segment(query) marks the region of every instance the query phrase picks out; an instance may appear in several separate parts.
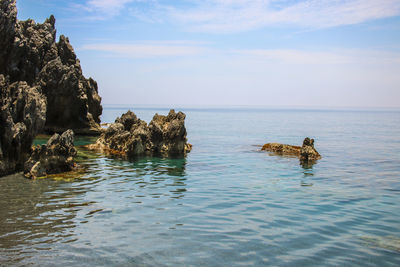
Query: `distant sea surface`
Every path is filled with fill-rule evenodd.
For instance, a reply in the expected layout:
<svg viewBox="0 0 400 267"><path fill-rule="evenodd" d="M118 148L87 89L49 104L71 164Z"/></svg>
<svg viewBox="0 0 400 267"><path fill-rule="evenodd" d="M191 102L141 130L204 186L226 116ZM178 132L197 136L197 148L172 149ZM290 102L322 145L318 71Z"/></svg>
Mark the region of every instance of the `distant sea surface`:
<svg viewBox="0 0 400 267"><path fill-rule="evenodd" d="M184 158L141 158L131 161L81 151L79 161L86 171L69 175L44 179L28 180L16 175L0 178L0 265L36 265L97 266L108 265L157 266L238 266L242 265L271 266L400 266L400 111L323 110L240 108L184 108L189 143L193 144L193 150ZM323 157L314 166L301 166L298 159L278 156L259 151L262 144L272 142L301 145L305 136L315 138L315 147ZM130 108L140 118L149 122L155 113L167 114L170 109L162 108L113 106L104 109L103 122L111 122ZM77 145L94 141L87 138L76 138Z"/></svg>

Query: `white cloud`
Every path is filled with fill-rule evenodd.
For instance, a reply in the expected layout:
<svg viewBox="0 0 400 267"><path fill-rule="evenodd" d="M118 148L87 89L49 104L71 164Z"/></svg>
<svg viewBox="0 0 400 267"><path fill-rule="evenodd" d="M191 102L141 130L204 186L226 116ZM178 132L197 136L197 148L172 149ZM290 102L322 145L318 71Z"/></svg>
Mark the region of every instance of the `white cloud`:
<svg viewBox="0 0 400 267"><path fill-rule="evenodd" d="M90 13L94 13L98 15L94 17L91 18L104 19L118 15L124 7L128 4L132 2L140 2L140 0L88 0L85 5L79 4L79 7L84 9L90 12Z"/></svg>
<svg viewBox="0 0 400 267"><path fill-rule="evenodd" d="M149 23L163 23L167 21L172 21L191 31L210 32L237 32L278 25L288 25L315 29L362 23L371 20L385 18L400 15L400 0L302 0L298 1L286 0L196 0L176 2L172 5L170 1L154 0L89 0L82 4L77 5L91 13L93 19L107 19L118 15L125 9L130 16Z"/></svg>
<svg viewBox="0 0 400 267"><path fill-rule="evenodd" d="M281 0L257 0L253 1L243 0L210 0L200 2L191 8L175 8L171 13L171 17L188 26L191 30L211 32L231 32L244 31L274 25L280 25L284 24L310 28L322 28L361 23L370 20L390 17L400 15L400 1L396 0L316 0L296 1L296 2Z"/></svg>
<svg viewBox="0 0 400 267"><path fill-rule="evenodd" d="M244 49L240 50L233 50L232 53L238 55L246 57L255 60L267 61L274 64L314 65L335 65L339 64L346 65L357 64L362 65L362 64L374 66L391 65L400 66L400 53L377 50L349 49L328 49L321 51L314 51L294 49Z"/></svg>
<svg viewBox="0 0 400 267"><path fill-rule="evenodd" d="M90 43L82 46L80 50L105 52L110 56L137 58L176 57L187 57L200 56L203 58L210 56L216 60L223 58L237 58L268 62L271 64L296 65L336 65L340 64L344 65L359 64L381 66L383 65L400 66L400 53L380 50L352 49L333 49L315 50L293 49L223 49L211 48L209 42L186 40L164 40L162 41L141 41L134 43Z"/></svg>
<svg viewBox="0 0 400 267"><path fill-rule="evenodd" d="M320 52L310 51L306 51L290 49L254 49L252 50L242 50L236 51L237 54L259 59L266 60L277 63L290 64L301 64L305 65L314 64L344 64L352 62L352 58L342 53L337 53L326 51Z"/></svg>
<svg viewBox="0 0 400 267"><path fill-rule="evenodd" d="M206 49L205 47L193 45L191 44L196 44L195 42L175 41L164 41L160 42L145 42L134 44L116 44L112 43L106 44L88 44L83 46L80 50L85 50L100 51L109 53L112 55L135 58L142 58L165 57L188 56L197 55L203 53Z"/></svg>

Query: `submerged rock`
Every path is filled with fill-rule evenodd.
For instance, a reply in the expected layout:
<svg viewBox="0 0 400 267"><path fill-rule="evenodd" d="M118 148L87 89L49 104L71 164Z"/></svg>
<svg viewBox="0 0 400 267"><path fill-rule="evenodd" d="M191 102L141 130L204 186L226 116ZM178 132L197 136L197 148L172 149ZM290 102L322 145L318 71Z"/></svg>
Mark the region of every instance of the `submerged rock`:
<svg viewBox="0 0 400 267"><path fill-rule="evenodd" d="M26 177L34 178L48 175L57 173L66 172L71 170L75 167L74 158L77 153L73 143L74 141L74 134L72 130L67 130L61 135L57 134L57 133L52 136L45 145L39 145L32 148L32 152L29 159L25 162L25 168L24 172Z"/></svg>
<svg viewBox="0 0 400 267"><path fill-rule="evenodd" d="M4 75L0 74L0 128L0 176L2 176L23 170L25 162L30 151L33 140L38 133L42 130L45 123L46 105L46 101L44 96L40 94L38 88L29 86L26 82L16 82L9 84Z"/></svg>
<svg viewBox="0 0 400 267"><path fill-rule="evenodd" d="M98 93L97 83L91 78L87 79L83 76L80 63L67 37L61 35L57 43L56 39L55 18L51 15L42 25L30 19L25 21L18 21L15 0L8 0L0 2L0 72L12 82L25 81L30 87L36 87L38 91L44 94L47 101L47 108L45 130L49 132L62 132L71 128L75 133L84 134L96 134L101 132L100 124L100 116L102 112L101 99Z"/></svg>
<svg viewBox="0 0 400 267"><path fill-rule="evenodd" d="M169 114L166 116L156 114L148 126L146 122L139 119L133 112L129 111L116 119L114 123L110 125L94 144L88 146L89 149L100 150L104 152L132 157L142 155L183 155L191 150L191 145L187 143L186 134L187 134L184 122L186 115L181 112L175 113L175 110L170 110Z"/></svg>
<svg viewBox="0 0 400 267"><path fill-rule="evenodd" d="M372 247L381 248L393 251L400 253L400 237L396 236L361 236L360 238L366 246Z"/></svg>
<svg viewBox="0 0 400 267"><path fill-rule="evenodd" d="M263 145L261 150L277 153L278 155L293 156L299 157L301 163L305 163L312 162L321 158L321 156L314 147L314 139L309 139L311 138L306 137L303 142L303 146L296 146L284 144L274 143L268 143Z"/></svg>

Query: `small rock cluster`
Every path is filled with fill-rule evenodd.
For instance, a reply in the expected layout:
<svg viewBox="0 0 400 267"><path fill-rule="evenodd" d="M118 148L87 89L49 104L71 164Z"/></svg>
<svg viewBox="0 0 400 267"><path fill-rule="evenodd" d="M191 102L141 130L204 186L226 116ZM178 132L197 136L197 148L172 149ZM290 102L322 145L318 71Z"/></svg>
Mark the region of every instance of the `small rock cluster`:
<svg viewBox="0 0 400 267"><path fill-rule="evenodd" d="M276 153L280 155L294 156L299 157L300 161L303 163L309 162L317 160L321 158L321 156L316 150L314 147L314 139L309 139L311 138L306 137L303 142L303 146L296 146L284 144L274 143L268 143L263 145L261 150L272 152Z"/></svg>
<svg viewBox="0 0 400 267"><path fill-rule="evenodd" d="M67 130L61 135L57 134L57 133L52 136L45 145L39 145L33 148L29 159L26 161L24 171L26 177L33 178L45 176L51 174L65 172L72 170L75 166L74 159L77 153L73 143L74 141L74 134L72 130Z"/></svg>
<svg viewBox="0 0 400 267"><path fill-rule="evenodd" d="M176 113L174 110L170 110L169 114L166 116L156 114L148 125L137 117L133 112L129 111L115 120L99 138L96 143L88 146L89 149L100 150L108 153L121 155L131 157L142 155L183 155L191 150L191 145L187 143L186 134L187 134L184 122L186 115L181 112Z"/></svg>

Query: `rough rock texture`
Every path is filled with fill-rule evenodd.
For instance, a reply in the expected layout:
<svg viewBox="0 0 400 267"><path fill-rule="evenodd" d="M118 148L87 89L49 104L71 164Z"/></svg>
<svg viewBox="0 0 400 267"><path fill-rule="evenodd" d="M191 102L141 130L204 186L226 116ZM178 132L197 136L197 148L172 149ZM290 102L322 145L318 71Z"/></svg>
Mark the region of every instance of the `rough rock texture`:
<svg viewBox="0 0 400 267"><path fill-rule="evenodd" d="M184 125L185 114L181 112L175 113L175 110L170 110L169 114L166 116L156 114L153 118L149 125L145 122L137 118L133 112L129 111L115 120L99 138L96 143L88 146L89 149L101 150L105 152L133 157L141 155L183 155L191 150L191 145L187 143L186 134L186 129Z"/></svg>
<svg viewBox="0 0 400 267"><path fill-rule="evenodd" d="M303 144L300 151L300 160L304 162L317 160L321 158L321 156L316 150L314 147L314 139L311 139L307 137L307 138L304 139Z"/></svg>
<svg viewBox="0 0 400 267"><path fill-rule="evenodd" d="M302 147L276 143L268 143L263 145L261 150L273 152L282 155L294 156L299 157L299 158L301 162L305 162L314 161L320 159L321 157L314 147L314 139L309 139L311 138L306 137L303 142L303 143Z"/></svg>
<svg viewBox="0 0 400 267"><path fill-rule="evenodd" d="M15 82L10 85L4 75L0 74L0 154L0 176L2 176L23 170L25 160L26 160L30 151L33 139L43 127L45 123L46 107L46 101L44 96L38 92L37 87L31 87L25 82Z"/></svg>
<svg viewBox="0 0 400 267"><path fill-rule="evenodd" d="M12 44L14 40L17 12L16 5L15 1L0 0L0 5L0 62L0 73L5 73L8 59L11 48L11 44Z"/></svg>
<svg viewBox="0 0 400 267"><path fill-rule="evenodd" d="M72 170L75 166L74 159L77 153L73 143L74 141L74 134L72 130L66 130L62 135L54 134L48 141L46 145L39 145L32 148L32 152L30 158L26 161L25 166L24 172L26 177L34 178L44 176L51 174L64 172Z"/></svg>
<svg viewBox="0 0 400 267"><path fill-rule="evenodd" d="M275 143L268 143L263 145L262 150L273 152L278 154L296 156L300 156L300 152L301 148L300 146L294 146L285 144Z"/></svg>
<svg viewBox="0 0 400 267"><path fill-rule="evenodd" d="M182 154L186 151L186 149L190 150L190 144L187 148L186 130L184 122L186 115L181 112L175 113L175 110L170 110L169 114L166 116L155 114L152 120L149 125L150 137L153 149L153 153Z"/></svg>
<svg viewBox="0 0 400 267"><path fill-rule="evenodd" d="M36 23L32 20L20 21L16 20L17 12L15 0L1 0L0 5L0 73L9 77L10 82L24 81L30 86L34 86L47 97L47 110L45 130L49 132L62 132L70 128L81 134L95 134L101 131L99 124L102 111L101 99L98 93L97 83L91 78L87 79L83 76L80 64L69 41L65 36L61 35L57 43L56 38L55 19L52 15L42 24Z"/></svg>

